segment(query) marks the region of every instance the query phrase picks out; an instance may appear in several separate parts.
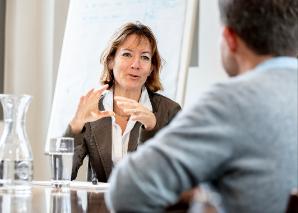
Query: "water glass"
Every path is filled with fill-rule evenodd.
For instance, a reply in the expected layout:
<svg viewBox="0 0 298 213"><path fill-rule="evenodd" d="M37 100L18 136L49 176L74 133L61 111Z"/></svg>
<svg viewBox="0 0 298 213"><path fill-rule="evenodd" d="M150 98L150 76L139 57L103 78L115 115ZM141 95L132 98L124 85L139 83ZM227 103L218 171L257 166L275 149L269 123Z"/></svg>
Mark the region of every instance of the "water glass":
<svg viewBox="0 0 298 213"><path fill-rule="evenodd" d="M3 192L5 193L0 193L0 201L1 199L0 208L0 212L3 213L17 213L32 212L32 206L31 201L32 203L32 197L31 192L11 192L13 193L7 192L9 193Z"/></svg>
<svg viewBox="0 0 298 213"><path fill-rule="evenodd" d="M74 146L74 139L69 137L57 137L59 138L54 138L50 139L49 151L49 155L51 168L51 180L52 186L59 187L65 186L69 186L71 178L72 164L73 160Z"/></svg>
<svg viewBox="0 0 298 213"><path fill-rule="evenodd" d="M66 188L52 188L51 192L50 193L50 212L53 213L58 213L63 212L68 213L72 212L71 205L71 191Z"/></svg>

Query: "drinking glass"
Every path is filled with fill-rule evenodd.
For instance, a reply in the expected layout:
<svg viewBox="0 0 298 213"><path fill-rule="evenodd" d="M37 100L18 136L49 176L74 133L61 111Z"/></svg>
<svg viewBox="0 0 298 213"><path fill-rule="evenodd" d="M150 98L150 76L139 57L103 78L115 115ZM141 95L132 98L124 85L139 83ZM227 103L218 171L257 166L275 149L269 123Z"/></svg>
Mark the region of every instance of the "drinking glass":
<svg viewBox="0 0 298 213"><path fill-rule="evenodd" d="M74 146L74 139L69 137L57 137L59 138L54 138L50 139L49 152L48 152L50 160L51 170L51 180L52 186L59 187L65 186L69 186L71 178L72 164L73 160Z"/></svg>
<svg viewBox="0 0 298 213"><path fill-rule="evenodd" d="M68 213L72 212L71 205L71 191L65 188L52 188L50 194L50 213ZM65 189L67 190L62 190Z"/></svg>

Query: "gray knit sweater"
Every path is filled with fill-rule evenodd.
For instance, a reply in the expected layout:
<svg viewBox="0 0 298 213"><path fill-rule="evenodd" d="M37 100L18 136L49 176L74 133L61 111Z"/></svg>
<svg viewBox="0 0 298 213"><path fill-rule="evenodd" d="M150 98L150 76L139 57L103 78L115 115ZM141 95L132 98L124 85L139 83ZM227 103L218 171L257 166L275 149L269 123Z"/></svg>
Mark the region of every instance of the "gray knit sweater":
<svg viewBox="0 0 298 213"><path fill-rule="evenodd" d="M246 74L217 85L191 107L182 111L173 121L169 127L163 130L139 149L136 153L132 154L117 166L110 179L111 187L106 196L106 201L109 207L115 210L143 212L141 211L159 212L166 206L175 202L181 192L195 186L201 182L210 182L222 197L222 203L227 212L256 213L279 213L285 211L288 196L292 188L298 185L298 164L297 107L297 59L282 57L268 60Z"/></svg>

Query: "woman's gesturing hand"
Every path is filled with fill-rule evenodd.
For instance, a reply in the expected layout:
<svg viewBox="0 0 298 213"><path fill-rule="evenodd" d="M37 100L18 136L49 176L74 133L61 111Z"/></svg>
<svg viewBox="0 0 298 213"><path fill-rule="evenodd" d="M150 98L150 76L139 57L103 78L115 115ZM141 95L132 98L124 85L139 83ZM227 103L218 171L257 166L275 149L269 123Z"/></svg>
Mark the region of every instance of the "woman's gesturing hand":
<svg viewBox="0 0 298 213"><path fill-rule="evenodd" d="M85 123L94 121L104 117L106 117L114 115L114 113L110 111L99 111L98 107L98 103L99 99L102 94L108 87L108 85L103 86L97 90L91 89L85 96L81 96L77 109L77 110L74 117L70 123L70 126L73 133L79 133L82 129Z"/></svg>
<svg viewBox="0 0 298 213"><path fill-rule="evenodd" d="M127 98L119 96L115 96L114 99L115 100L118 107L125 113L129 115L132 120L138 121L143 124L146 130L150 130L154 128L156 125L156 118L154 114L147 108L138 102L134 100Z"/></svg>

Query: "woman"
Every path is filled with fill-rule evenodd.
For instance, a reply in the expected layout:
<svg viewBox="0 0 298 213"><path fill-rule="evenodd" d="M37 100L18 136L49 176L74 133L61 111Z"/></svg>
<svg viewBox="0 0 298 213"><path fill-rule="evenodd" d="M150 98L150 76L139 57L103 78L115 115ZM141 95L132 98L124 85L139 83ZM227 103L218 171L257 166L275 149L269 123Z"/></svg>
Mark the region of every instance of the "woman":
<svg viewBox="0 0 298 213"><path fill-rule="evenodd" d="M66 135L71 136L75 138L75 150L73 159L72 180L76 178L79 167L81 166L86 155L89 155L89 162L99 182L107 182L113 166L118 162L129 152L136 150L138 145L153 137L158 130L167 125L181 108L177 103L157 93L162 87L159 76L161 65L161 59L158 52L156 39L150 29L146 26L139 23L128 23L121 28L113 37L101 58L101 62L104 66L103 74L101 80L104 85L98 90L90 90L86 95L81 97L76 113L69 125ZM89 167L88 172L88 180L91 179Z"/></svg>

